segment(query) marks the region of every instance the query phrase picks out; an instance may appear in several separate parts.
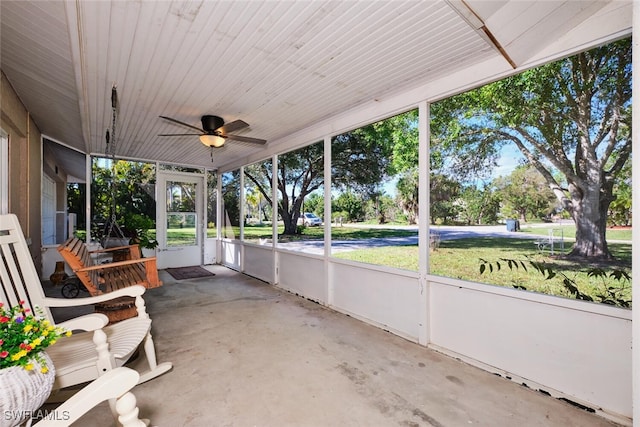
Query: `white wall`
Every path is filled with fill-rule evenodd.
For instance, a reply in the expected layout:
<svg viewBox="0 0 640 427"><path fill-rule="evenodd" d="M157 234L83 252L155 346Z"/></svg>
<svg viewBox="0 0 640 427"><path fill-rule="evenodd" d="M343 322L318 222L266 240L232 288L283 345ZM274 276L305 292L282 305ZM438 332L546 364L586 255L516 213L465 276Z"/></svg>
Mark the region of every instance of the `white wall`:
<svg viewBox="0 0 640 427"><path fill-rule="evenodd" d="M277 285L289 291L326 305L328 301L324 261L322 257L307 254L290 252L278 250L278 280Z"/></svg>
<svg viewBox="0 0 640 427"><path fill-rule="evenodd" d="M243 264L243 272L253 277L255 277L269 283L274 283L275 281L274 273L275 253L272 246L261 246L245 244L243 249L244 251Z"/></svg>
<svg viewBox="0 0 640 427"><path fill-rule="evenodd" d="M421 301L417 273L408 272L404 274L384 268L331 259L325 263L324 257L296 252L278 251L278 286L291 292L300 295L409 339L417 341L419 330L419 305Z"/></svg>
<svg viewBox="0 0 640 427"><path fill-rule="evenodd" d="M241 254L242 246L240 242L236 241L225 241L227 240L221 242L221 258L220 262L224 265L235 270L240 270L241 266Z"/></svg>
<svg viewBox="0 0 640 427"><path fill-rule="evenodd" d="M391 272L387 272L382 269L364 265L353 265L336 261L332 261L329 266L329 273L330 293L332 297L330 305L339 311L344 312L402 336L417 342L419 334L419 305L421 301L417 274L413 273L413 277Z"/></svg>
<svg viewBox="0 0 640 427"><path fill-rule="evenodd" d="M562 298L488 285L469 283L451 279L430 277L430 343L446 350L490 366L514 376L539 385L531 388L541 388L553 395L560 391L570 399L595 409L601 408L610 413L631 417L631 328L631 311L606 305Z"/></svg>
<svg viewBox="0 0 640 427"><path fill-rule="evenodd" d="M55 181L45 174L42 175L42 196L41 200L42 206L42 245L54 245L57 243L56 232L56 186Z"/></svg>

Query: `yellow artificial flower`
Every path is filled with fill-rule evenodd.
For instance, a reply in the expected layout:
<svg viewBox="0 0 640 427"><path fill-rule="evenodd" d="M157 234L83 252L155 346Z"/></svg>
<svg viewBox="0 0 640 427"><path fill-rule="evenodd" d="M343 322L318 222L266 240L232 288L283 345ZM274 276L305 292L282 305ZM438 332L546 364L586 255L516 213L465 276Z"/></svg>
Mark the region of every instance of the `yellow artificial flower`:
<svg viewBox="0 0 640 427"><path fill-rule="evenodd" d="M68 337L72 336L72 332L73 331L69 330L67 331L66 331L65 335Z"/></svg>
<svg viewBox="0 0 640 427"><path fill-rule="evenodd" d="M26 356L27 352L25 350L21 350L12 356L12 360L15 361L19 360L20 359L25 356Z"/></svg>
<svg viewBox="0 0 640 427"><path fill-rule="evenodd" d="M0 326L2 326L2 339L0 339L0 368L19 366L28 371L38 370L44 374L51 371L41 363L36 365L35 361L43 362L38 354L57 341L63 335L68 336L72 335L63 328L54 326L49 321L31 313L30 309L24 307L24 301L19 304L6 310L0 302Z"/></svg>

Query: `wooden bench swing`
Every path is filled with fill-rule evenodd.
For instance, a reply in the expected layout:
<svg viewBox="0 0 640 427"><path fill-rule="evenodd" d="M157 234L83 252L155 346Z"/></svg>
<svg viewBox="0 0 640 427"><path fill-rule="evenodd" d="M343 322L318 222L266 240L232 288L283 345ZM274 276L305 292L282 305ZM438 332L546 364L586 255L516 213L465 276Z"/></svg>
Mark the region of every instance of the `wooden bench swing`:
<svg viewBox="0 0 640 427"><path fill-rule="evenodd" d="M72 237L58 247L58 251L87 291L93 296L99 295L135 285L141 285L148 289L161 286L155 257L142 258L138 244L90 251L84 242L78 238ZM112 323L121 320L137 315L133 298L124 297L104 304L96 305L96 311L107 315ZM98 255L119 253L122 260L104 263L97 263Z"/></svg>
<svg viewBox="0 0 640 427"><path fill-rule="evenodd" d="M87 247L83 241L75 237L71 237L57 248L59 252L85 288L92 296L96 296L140 284L146 288L154 288L163 285L159 278L155 257L142 258L139 246L133 245L121 246L91 251ZM103 313L113 322L136 316L135 299L126 297L125 298L108 302L100 305L96 304L96 311ZM108 129L106 135L107 153L112 162L112 172L114 176L116 136L115 132L117 113L117 93L115 85L112 89L111 99L113 112L111 135ZM114 229L118 232L120 238L125 238L116 221L115 185L111 184L111 217L104 237L112 237ZM111 262L100 263L97 254L112 253Z"/></svg>

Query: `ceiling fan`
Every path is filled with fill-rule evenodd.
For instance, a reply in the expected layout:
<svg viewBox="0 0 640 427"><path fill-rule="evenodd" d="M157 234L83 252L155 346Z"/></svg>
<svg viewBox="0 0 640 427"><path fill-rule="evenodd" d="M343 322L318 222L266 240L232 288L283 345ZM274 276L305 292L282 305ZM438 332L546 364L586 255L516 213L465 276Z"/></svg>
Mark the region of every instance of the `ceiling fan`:
<svg viewBox="0 0 640 427"><path fill-rule="evenodd" d="M201 117L202 128L197 127L166 116L158 116L161 118L172 122L198 131L198 133L161 134L158 136L176 136L199 135L200 142L209 147L222 147L227 139L249 143L264 144L268 141L261 139L229 134L232 132L248 127L250 125L241 120L236 120L226 124L222 118L214 115L205 115Z"/></svg>

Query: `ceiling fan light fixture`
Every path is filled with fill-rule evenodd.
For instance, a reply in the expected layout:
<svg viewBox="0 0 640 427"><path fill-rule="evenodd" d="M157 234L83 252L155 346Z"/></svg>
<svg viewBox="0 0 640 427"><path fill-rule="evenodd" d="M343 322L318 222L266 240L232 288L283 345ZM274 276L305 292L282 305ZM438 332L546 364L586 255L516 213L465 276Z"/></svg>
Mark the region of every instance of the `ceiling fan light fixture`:
<svg viewBox="0 0 640 427"><path fill-rule="evenodd" d="M215 135L212 135L206 134L204 135L200 135L199 140L205 145L209 147L214 147L218 148L223 146L225 142L225 139L219 136Z"/></svg>

